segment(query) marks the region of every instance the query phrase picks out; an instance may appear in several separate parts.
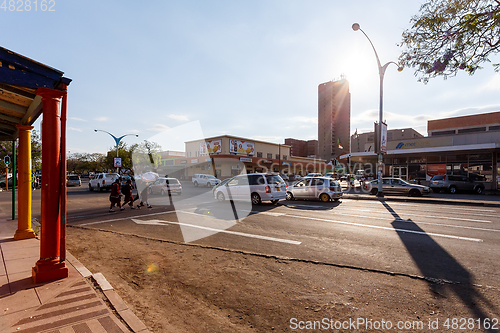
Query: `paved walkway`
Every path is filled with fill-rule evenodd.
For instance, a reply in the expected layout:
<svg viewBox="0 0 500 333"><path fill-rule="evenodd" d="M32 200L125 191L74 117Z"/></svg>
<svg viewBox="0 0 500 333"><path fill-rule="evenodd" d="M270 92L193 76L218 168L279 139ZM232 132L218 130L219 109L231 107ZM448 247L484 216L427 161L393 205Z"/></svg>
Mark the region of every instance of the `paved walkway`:
<svg viewBox="0 0 500 333"><path fill-rule="evenodd" d="M102 275L89 272L81 263L68 253L66 262L70 277L52 282L35 284L31 278L32 268L39 258L40 242L37 238L16 241L12 238L17 228L17 221L0 219L0 332L40 333L45 332L55 333L126 332L149 332L146 327L133 313L121 299ZM95 289L92 284L100 286Z"/></svg>

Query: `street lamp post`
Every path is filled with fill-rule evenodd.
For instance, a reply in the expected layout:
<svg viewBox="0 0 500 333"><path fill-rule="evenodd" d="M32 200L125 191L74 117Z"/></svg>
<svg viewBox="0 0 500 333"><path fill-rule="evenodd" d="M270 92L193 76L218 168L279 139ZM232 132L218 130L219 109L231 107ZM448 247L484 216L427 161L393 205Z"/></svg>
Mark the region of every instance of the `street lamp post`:
<svg viewBox="0 0 500 333"><path fill-rule="evenodd" d="M106 131L102 130L95 129L94 131L97 132L99 131L102 132L109 134L115 140L116 148L116 157L119 157L118 148L120 142L125 136L134 135L137 137L139 136L136 134L127 134L120 137L116 137L112 134ZM119 173L119 169L117 166L117 173Z"/></svg>
<svg viewBox="0 0 500 333"><path fill-rule="evenodd" d="M382 66L375 48L373 44L367 35L360 27L359 23L354 23L351 28L355 31L359 30L363 33L370 43L374 51L376 58L379 71L380 81L380 91L379 114L379 132L378 163L378 186L377 197L383 197L382 176L383 154L381 150L382 136L383 107L383 82L385 71L389 64L393 64L398 65L396 63L391 61ZM401 72L401 67L397 69Z"/></svg>

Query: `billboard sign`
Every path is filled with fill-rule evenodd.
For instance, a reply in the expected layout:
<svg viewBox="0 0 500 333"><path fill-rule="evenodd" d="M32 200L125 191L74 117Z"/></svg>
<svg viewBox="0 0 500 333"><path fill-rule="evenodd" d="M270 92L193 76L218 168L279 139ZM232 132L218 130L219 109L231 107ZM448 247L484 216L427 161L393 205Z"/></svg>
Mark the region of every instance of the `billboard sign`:
<svg viewBox="0 0 500 333"><path fill-rule="evenodd" d="M380 150L380 151L382 154L386 154L387 152L387 124L386 124L382 122L381 131Z"/></svg>
<svg viewBox="0 0 500 333"><path fill-rule="evenodd" d="M222 143L221 145L222 140L220 139L216 140L209 140L205 142L206 147L206 151L210 154L221 153L221 149Z"/></svg>
<svg viewBox="0 0 500 333"><path fill-rule="evenodd" d="M233 139L230 139L230 153L235 154L243 154L247 155L252 156L254 155L255 147L254 143L252 142Z"/></svg>

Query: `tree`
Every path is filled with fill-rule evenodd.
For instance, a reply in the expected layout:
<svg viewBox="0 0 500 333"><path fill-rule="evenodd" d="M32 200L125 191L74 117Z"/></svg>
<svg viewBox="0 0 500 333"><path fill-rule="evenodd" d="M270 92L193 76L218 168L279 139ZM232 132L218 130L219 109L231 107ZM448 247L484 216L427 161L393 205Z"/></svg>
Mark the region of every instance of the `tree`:
<svg viewBox="0 0 500 333"><path fill-rule="evenodd" d="M41 163L42 148L41 141L37 131L33 130L31 133L31 147L32 169L33 171L40 170L42 162ZM0 166L1 170L4 170L6 166L4 162L4 157L8 155L11 159L11 163L13 163L12 141L0 141L0 149L1 147L0 156ZM18 152L18 142L16 139L15 142L16 152ZM16 154L16 160L18 160L18 154Z"/></svg>
<svg viewBox="0 0 500 333"><path fill-rule="evenodd" d="M137 144L127 147L126 143L121 141L118 146L118 154L121 159L122 167L123 168L130 170L132 169L132 153L137 148ZM106 164L110 169L114 169L114 159L116 156L116 147L112 147L107 153L106 158Z"/></svg>
<svg viewBox="0 0 500 333"><path fill-rule="evenodd" d="M486 62L490 62L489 58L496 54L500 51L500 0L431 0L420 7L419 15L411 17L412 28L404 31L402 37L402 42L398 45L405 48L399 58L399 66L415 68L415 74L420 82L428 83L429 79L439 76L446 78L455 76L462 69L470 75L474 74L477 69L482 69L480 65ZM500 64L496 62L493 66L495 71L500 71Z"/></svg>

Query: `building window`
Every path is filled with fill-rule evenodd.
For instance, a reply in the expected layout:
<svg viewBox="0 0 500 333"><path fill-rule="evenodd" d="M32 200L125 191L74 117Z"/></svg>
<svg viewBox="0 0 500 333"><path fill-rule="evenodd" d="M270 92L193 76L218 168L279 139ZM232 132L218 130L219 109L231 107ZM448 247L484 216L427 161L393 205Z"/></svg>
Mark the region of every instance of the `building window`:
<svg viewBox="0 0 500 333"><path fill-rule="evenodd" d="M257 152L257 157L258 157L262 158L263 154L262 152Z"/></svg>
<svg viewBox="0 0 500 333"><path fill-rule="evenodd" d="M459 134L468 133L482 132L486 131L486 127L476 127L478 128L473 128L459 129L458 132Z"/></svg>
<svg viewBox="0 0 500 333"><path fill-rule="evenodd" d="M500 130L500 126L489 126L489 131L496 131Z"/></svg>
<svg viewBox="0 0 500 333"><path fill-rule="evenodd" d="M267 153L267 157L268 159L272 159L272 153Z"/></svg>
<svg viewBox="0 0 500 333"><path fill-rule="evenodd" d="M276 159L280 159L280 155L278 154L276 154Z"/></svg>
<svg viewBox="0 0 500 333"><path fill-rule="evenodd" d="M283 160L287 160L287 155L283 155Z"/></svg>
<svg viewBox="0 0 500 333"><path fill-rule="evenodd" d="M449 130L447 131L442 131L436 132L432 132L431 136L449 135L451 135L455 134L455 130Z"/></svg>

